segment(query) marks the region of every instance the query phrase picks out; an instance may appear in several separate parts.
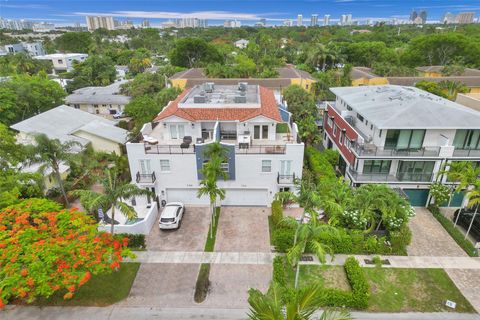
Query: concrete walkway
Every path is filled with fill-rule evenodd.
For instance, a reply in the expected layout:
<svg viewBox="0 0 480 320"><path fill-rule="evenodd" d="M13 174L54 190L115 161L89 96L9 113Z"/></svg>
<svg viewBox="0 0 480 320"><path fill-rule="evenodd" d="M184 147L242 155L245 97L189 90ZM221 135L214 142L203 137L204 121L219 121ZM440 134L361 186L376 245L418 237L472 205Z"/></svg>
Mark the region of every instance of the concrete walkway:
<svg viewBox="0 0 480 320"><path fill-rule="evenodd" d="M0 311L0 318L3 320L63 320L67 319L72 320L128 320L133 319L137 320L156 319L177 319L175 320L208 319L243 320L247 318L248 309L235 309L201 308L197 307L191 308L125 307L114 306L106 307L47 307L17 306L7 306L6 311ZM352 315L355 320L382 320L386 319L397 320L480 320L479 314L443 313L380 313L352 312Z"/></svg>
<svg viewBox="0 0 480 320"><path fill-rule="evenodd" d="M253 264L271 264L276 253L252 252L172 252L144 251L142 252L136 252L137 257L134 262L149 263L159 263L198 264L202 263L223 264L242 264L246 265ZM389 261L391 265L384 265L384 267L399 268L430 268L453 269L476 269L480 270L480 258L464 257L442 257L420 256L381 256L381 258ZM342 255L340 254L335 256L334 260L327 258L327 265L343 265L346 259L349 255ZM365 259L371 260L374 256L364 255L352 255L359 261L361 266L368 267L374 266L365 263ZM305 255L312 257L313 261L309 262L305 261L301 264L321 264L314 255Z"/></svg>

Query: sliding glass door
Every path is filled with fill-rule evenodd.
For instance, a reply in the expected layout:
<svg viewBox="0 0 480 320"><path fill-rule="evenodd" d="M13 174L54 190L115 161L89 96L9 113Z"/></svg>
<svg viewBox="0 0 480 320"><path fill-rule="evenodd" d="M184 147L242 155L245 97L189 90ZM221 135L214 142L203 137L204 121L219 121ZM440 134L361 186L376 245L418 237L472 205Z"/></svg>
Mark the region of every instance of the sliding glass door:
<svg viewBox="0 0 480 320"><path fill-rule="evenodd" d="M414 130L388 130L385 143L385 149L419 149L422 147L425 133L425 130L421 129L416 129Z"/></svg>
<svg viewBox="0 0 480 320"><path fill-rule="evenodd" d="M410 181L427 182L432 180L433 172L435 164L435 161L399 161L399 167L397 173L397 178L401 181Z"/></svg>

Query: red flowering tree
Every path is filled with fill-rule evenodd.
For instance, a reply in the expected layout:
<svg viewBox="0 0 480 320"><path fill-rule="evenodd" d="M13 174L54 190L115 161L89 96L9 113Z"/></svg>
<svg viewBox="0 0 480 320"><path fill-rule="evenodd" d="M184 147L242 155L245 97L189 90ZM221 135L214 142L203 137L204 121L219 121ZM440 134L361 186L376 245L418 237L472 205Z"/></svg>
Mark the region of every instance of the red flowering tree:
<svg viewBox="0 0 480 320"><path fill-rule="evenodd" d="M31 303L38 296L48 297L58 290L68 290L63 299L71 299L76 290L90 279L92 274L106 273L119 268L123 257L134 256L127 247L128 239L117 240L107 233L98 233L97 224L87 215L75 210L43 211L29 210L28 206L18 206L0 210L0 309L10 300L19 298Z"/></svg>

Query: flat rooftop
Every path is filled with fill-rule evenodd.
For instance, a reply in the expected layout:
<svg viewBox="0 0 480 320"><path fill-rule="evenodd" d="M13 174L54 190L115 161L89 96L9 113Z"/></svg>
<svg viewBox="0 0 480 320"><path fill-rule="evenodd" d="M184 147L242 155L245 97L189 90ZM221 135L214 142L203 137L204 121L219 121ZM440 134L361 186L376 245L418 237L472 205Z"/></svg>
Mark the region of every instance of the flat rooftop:
<svg viewBox="0 0 480 320"><path fill-rule="evenodd" d="M470 109L459 104L427 92L414 87L408 87L392 85L378 86L336 87L330 89L334 94L343 100L353 109L380 129L480 129L480 112Z"/></svg>
<svg viewBox="0 0 480 320"><path fill-rule="evenodd" d="M219 85L212 82L208 82L203 84L194 86L179 102L179 108L251 108L260 108L260 90L258 85L251 85L241 82L236 85Z"/></svg>

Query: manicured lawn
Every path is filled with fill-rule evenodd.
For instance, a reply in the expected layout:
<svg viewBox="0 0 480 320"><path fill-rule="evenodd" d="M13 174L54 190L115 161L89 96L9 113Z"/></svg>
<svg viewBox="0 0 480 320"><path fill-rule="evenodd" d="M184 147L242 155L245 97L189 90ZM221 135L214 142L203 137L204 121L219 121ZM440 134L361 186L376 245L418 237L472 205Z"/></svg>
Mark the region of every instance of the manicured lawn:
<svg viewBox="0 0 480 320"><path fill-rule="evenodd" d="M464 312L475 312L473 308L456 287L443 269L415 269L363 268L370 284L371 292L368 311L379 312L443 312L447 311ZM343 267L337 266L303 265L300 270L300 286L317 281L326 287L350 290ZM446 299L456 302L458 307L454 310L445 306ZM294 274L293 270L287 272L287 277L293 285Z"/></svg>
<svg viewBox="0 0 480 320"><path fill-rule="evenodd" d="M207 238L204 249L205 252L213 252L215 244L217 229L219 222L220 212L220 208L218 207L216 208L215 217L215 223L213 229L213 237L210 237L210 226L209 226Z"/></svg>
<svg viewBox="0 0 480 320"><path fill-rule="evenodd" d="M141 263L122 263L120 270L111 274L97 275L92 276L90 280L83 286L78 289L71 300L64 300L63 296L66 292L58 292L47 299L39 299L32 305L45 306L107 306L119 302L127 297Z"/></svg>

